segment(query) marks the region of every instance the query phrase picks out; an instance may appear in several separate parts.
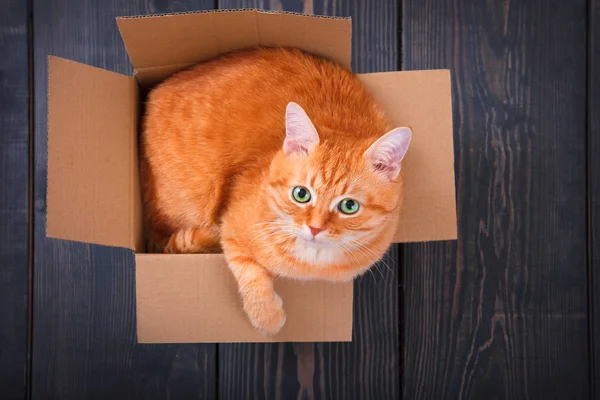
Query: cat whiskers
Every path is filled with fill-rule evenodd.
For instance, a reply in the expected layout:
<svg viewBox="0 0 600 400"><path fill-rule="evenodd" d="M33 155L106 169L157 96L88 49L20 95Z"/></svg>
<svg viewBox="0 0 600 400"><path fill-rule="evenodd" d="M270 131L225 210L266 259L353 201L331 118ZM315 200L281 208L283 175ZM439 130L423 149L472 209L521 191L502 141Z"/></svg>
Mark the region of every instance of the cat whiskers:
<svg viewBox="0 0 600 400"><path fill-rule="evenodd" d="M375 263L373 265L378 271L382 277L382 279L386 280L384 274L380 269L378 264L380 263L384 265L388 269L392 275L396 275L393 270L386 261L387 252L383 257L379 258L373 249L369 247L369 243L365 242L361 240L354 239L348 243L352 249L360 253L367 258L375 258L379 260Z"/></svg>
<svg viewBox="0 0 600 400"><path fill-rule="evenodd" d="M373 256L369 254L364 252L359 241L355 239L345 243L338 243L339 246L343 248L347 249L352 252L359 252L364 259L374 258ZM383 274L376 264L374 264L370 266L368 270L372 272L371 270L374 265L375 267L385 282L385 278Z"/></svg>
<svg viewBox="0 0 600 400"><path fill-rule="evenodd" d="M348 247L345 243L338 243L341 248L343 253L347 255L347 256L351 256L356 262L355 267L359 268L363 267L363 264L361 264L357 257L352 253L352 248ZM373 280L376 286L380 286L379 285L376 278L374 273L371 268L367 268L366 271L368 271L372 277Z"/></svg>
<svg viewBox="0 0 600 400"><path fill-rule="evenodd" d="M375 265L377 266L377 263L381 263L382 264L389 270L393 277L396 274L386 261L387 257L388 259L388 254L384 252L383 258L382 256ZM360 246L361 251L363 250L367 252L373 257L377 256L374 250L371 248L369 243L362 243Z"/></svg>

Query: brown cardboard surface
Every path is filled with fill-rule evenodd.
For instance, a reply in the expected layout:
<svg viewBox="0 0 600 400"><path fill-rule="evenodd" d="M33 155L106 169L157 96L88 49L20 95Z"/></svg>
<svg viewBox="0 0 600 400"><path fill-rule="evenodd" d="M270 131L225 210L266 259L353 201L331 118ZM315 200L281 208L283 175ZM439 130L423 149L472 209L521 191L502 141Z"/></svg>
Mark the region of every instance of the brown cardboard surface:
<svg viewBox="0 0 600 400"><path fill-rule="evenodd" d="M241 11L193 13L118 19L119 27L136 71L135 79L52 56L49 63L49 111L47 236L56 238L132 248L138 253L143 250L137 151L139 96L136 81L143 86L151 85L182 68L229 51L258 44L268 46L280 45L295 46L350 66L351 20L305 16L288 13L279 14L245 10ZM340 284L278 280L275 287L283 299L288 319L281 333L274 337L262 337L251 327L242 309L234 280L221 255L162 255L136 254L136 289L138 338L141 343L208 342L276 342L350 341L352 334L352 283ZM413 128L413 141L403 164L405 203L395 242L408 242L455 239L457 235L453 151L451 87L449 71L411 71L365 74L361 78L395 124Z"/></svg>
<svg viewBox="0 0 600 400"><path fill-rule="evenodd" d="M135 159L137 122L138 90L135 81L129 77L56 57L49 57L48 107L48 177L47 200L47 237L131 248L135 247L133 202L139 189Z"/></svg>
<svg viewBox="0 0 600 400"><path fill-rule="evenodd" d="M307 342L352 341L353 283L296 282L289 280L276 281L276 289L282 298L287 316L286 324L278 335L271 337L262 336L250 325L243 311L235 281L228 268L222 255L151 255L141 254L136 256L138 343L233 342Z"/></svg>
<svg viewBox="0 0 600 400"><path fill-rule="evenodd" d="M397 126L409 126L413 132L413 137L402 167L405 189L403 193L404 203L395 239L399 243L457 239L457 232L452 117L451 80L449 70L430 70L428 71L411 71L362 74L361 79L381 105L392 122Z"/></svg>
<svg viewBox="0 0 600 400"><path fill-rule="evenodd" d="M177 70L224 53L258 45L271 46L294 46L331 59L345 66L350 67L351 37L351 19L343 18L313 17L294 13L276 13L254 10L232 10L219 12L202 12L136 17L117 18L118 26L132 63L136 71L136 78L144 84L156 83ZM164 70L166 74L157 74Z"/></svg>

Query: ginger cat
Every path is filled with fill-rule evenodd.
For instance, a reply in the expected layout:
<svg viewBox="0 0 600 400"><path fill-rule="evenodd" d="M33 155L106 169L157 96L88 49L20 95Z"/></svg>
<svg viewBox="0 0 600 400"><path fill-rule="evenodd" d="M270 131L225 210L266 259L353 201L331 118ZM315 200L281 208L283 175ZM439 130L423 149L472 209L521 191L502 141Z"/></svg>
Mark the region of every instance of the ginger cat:
<svg viewBox="0 0 600 400"><path fill-rule="evenodd" d="M222 251L237 282L244 309L252 325L263 334L277 334L284 325L286 318L281 299L274 290L273 278L279 276L300 279L350 280L367 271L389 248L397 223L398 210L402 202L400 168L411 139L410 128L392 128L381 110L355 75L334 63L292 48L257 48L224 55L173 75L151 91L148 96L141 140L141 177L150 251L173 253L209 253Z"/></svg>

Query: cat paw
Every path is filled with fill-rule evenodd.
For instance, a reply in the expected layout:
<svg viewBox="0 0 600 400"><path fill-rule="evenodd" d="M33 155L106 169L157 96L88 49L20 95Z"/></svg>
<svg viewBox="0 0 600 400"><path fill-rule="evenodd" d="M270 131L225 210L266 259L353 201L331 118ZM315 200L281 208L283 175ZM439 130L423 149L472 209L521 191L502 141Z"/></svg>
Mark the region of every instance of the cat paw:
<svg viewBox="0 0 600 400"><path fill-rule="evenodd" d="M283 309L283 303L281 297L276 292L271 299L260 301L245 301L244 308L252 325L263 335L267 336L277 334L285 324L286 320L286 315Z"/></svg>

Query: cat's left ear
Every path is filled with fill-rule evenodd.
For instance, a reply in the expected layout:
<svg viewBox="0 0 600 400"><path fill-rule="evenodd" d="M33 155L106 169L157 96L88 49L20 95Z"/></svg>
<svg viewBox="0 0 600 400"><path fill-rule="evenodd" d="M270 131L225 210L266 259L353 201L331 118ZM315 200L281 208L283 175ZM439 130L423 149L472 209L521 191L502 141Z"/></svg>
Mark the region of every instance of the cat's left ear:
<svg viewBox="0 0 600 400"><path fill-rule="evenodd" d="M286 137L283 146L283 150L286 155L309 153L319 142L319 135L311 120L301 106L291 101L286 108Z"/></svg>
<svg viewBox="0 0 600 400"><path fill-rule="evenodd" d="M382 173L390 180L396 179L401 169L401 163L408 149L412 136L412 132L410 128L404 127L393 129L380 138L367 149L364 154L371 166L377 171Z"/></svg>

